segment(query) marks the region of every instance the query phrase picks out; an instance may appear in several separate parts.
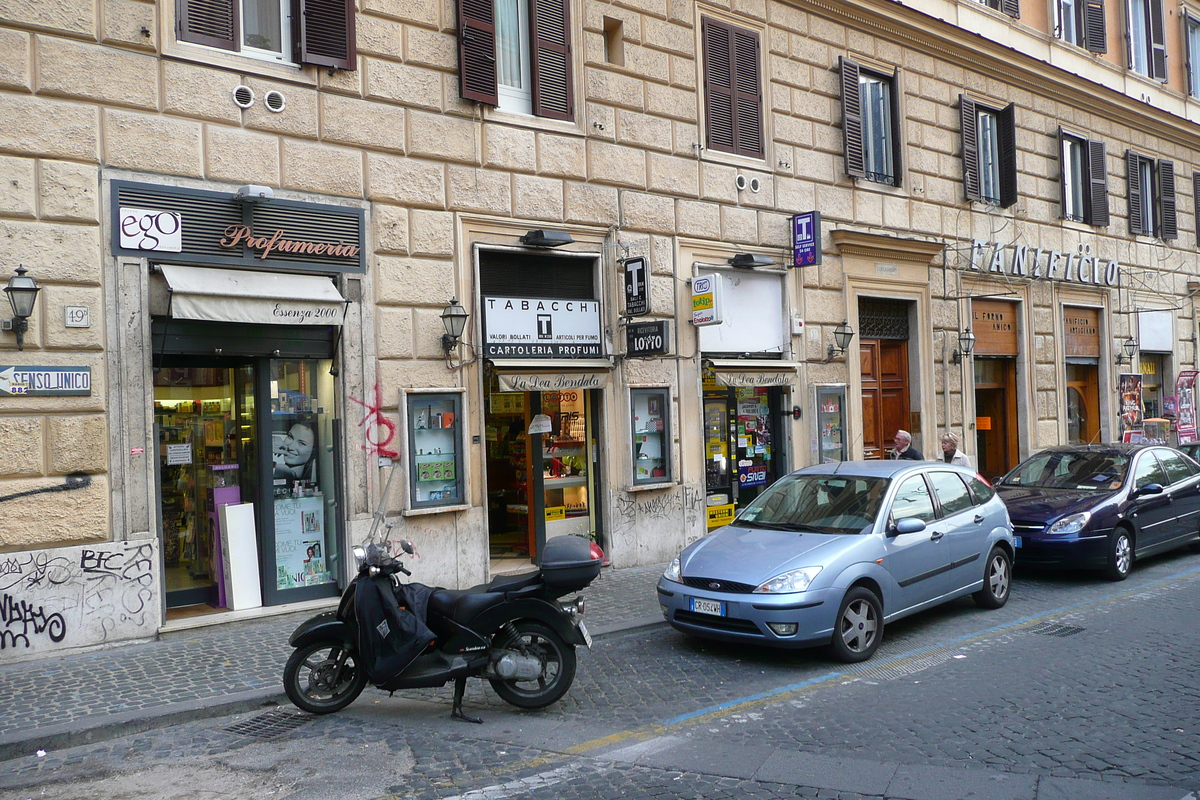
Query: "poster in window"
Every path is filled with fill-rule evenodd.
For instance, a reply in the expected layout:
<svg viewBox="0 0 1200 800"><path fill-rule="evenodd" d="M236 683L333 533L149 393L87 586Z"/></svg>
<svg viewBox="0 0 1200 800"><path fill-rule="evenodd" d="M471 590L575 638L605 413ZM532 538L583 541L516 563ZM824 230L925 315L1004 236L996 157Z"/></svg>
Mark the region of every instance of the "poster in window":
<svg viewBox="0 0 1200 800"><path fill-rule="evenodd" d="M315 486L318 448L315 420L310 415L274 415L274 429L272 433L273 472L275 486L294 487L297 480L303 482L301 486Z"/></svg>
<svg viewBox="0 0 1200 800"><path fill-rule="evenodd" d="M1119 376L1118 386L1121 407L1120 430L1140 430L1142 425L1142 375L1138 373L1126 373Z"/></svg>

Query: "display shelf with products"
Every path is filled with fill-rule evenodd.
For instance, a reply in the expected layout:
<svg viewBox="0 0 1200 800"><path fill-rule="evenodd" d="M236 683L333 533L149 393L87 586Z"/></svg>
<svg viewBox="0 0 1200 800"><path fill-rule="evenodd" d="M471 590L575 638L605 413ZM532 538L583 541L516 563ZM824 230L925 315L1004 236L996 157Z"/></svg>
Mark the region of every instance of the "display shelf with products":
<svg viewBox="0 0 1200 800"><path fill-rule="evenodd" d="M461 418L461 397L457 394L409 394L408 407L410 449L410 481L412 504L414 508L461 504L463 500L463 485L460 452L462 443Z"/></svg>
<svg viewBox="0 0 1200 800"><path fill-rule="evenodd" d="M659 483L670 480L668 405L669 395L666 389L633 389L631 393L632 406L633 462L633 481L635 485Z"/></svg>

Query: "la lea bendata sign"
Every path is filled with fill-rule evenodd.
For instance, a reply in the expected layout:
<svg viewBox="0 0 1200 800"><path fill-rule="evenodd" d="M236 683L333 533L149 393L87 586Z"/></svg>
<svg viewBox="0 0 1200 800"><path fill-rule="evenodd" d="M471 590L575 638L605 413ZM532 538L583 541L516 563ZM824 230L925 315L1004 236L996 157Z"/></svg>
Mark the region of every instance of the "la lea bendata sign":
<svg viewBox="0 0 1200 800"><path fill-rule="evenodd" d="M1030 247L1026 245L991 242L976 239L972 241L969 270L1007 276L1054 280L1076 284L1117 287L1119 283L1119 263L1115 260L1102 261L1098 258L1082 254Z"/></svg>

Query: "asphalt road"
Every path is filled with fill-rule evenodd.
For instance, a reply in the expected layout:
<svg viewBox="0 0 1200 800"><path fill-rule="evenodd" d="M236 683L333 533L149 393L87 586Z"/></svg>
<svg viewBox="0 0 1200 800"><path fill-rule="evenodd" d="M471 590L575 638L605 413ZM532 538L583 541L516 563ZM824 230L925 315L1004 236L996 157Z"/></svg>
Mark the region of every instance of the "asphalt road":
<svg viewBox="0 0 1200 800"><path fill-rule="evenodd" d="M289 708L197 722L4 763L0 800L100 797L115 800L194 798L563 798L840 798L1092 800L1182 800L1200 792L1200 557L1185 551L1140 563L1129 580L1115 585L1088 575L1017 574L1010 603L1002 610L984 612L965 600L890 626L873 661L847 668L816 652L790 653L706 643L663 628L607 639L580 655L578 679L568 698L544 712L522 712L507 706L480 682L469 683L468 708L486 721L477 726L449 719L450 690L415 691L392 697L371 689L340 715L312 718Z"/></svg>

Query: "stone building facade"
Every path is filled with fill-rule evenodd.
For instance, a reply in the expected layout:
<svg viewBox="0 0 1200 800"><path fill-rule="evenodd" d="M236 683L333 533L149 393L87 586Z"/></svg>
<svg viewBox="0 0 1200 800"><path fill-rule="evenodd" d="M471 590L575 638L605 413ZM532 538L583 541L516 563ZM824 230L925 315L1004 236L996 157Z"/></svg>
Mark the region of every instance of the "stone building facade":
<svg viewBox="0 0 1200 800"><path fill-rule="evenodd" d="M0 334L0 659L16 659L153 636L203 607L212 621L328 603L348 575L347 546L365 536L377 507L421 548L416 580L465 587L536 554L546 537L568 532L597 538L616 568L665 561L786 471L821 459L882 457L899 427L929 456L949 430L989 478L1041 447L1134 434L1176 436L1196 367L1198 80L1187 56L1199 15L1187 2L1094 4L781 0L526 0L474 3L349 0L344 17L261 20L239 2L211 21L186 2L0 0L0 226L5 268L25 267L42 288L22 349ZM796 216L819 211L818 257L795 263ZM466 312L462 335L447 338L443 317ZM1132 27L1130 10L1170 24Z"/></svg>

